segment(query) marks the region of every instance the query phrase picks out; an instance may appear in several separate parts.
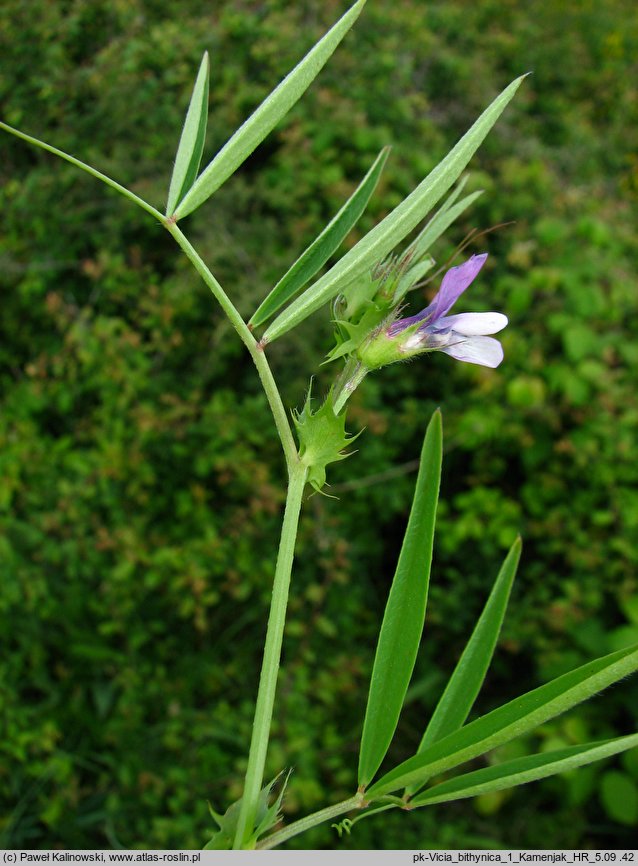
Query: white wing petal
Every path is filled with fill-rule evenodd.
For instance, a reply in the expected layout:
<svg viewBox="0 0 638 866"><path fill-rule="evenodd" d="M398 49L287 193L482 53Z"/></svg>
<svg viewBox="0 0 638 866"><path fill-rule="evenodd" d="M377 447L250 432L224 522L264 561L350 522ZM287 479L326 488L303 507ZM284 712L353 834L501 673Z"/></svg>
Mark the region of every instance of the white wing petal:
<svg viewBox="0 0 638 866"><path fill-rule="evenodd" d="M499 341L487 336L475 336L464 339L460 334L458 342L454 342L441 350L455 359L492 368L497 367L503 359L503 350Z"/></svg>
<svg viewBox="0 0 638 866"><path fill-rule="evenodd" d="M488 312L484 313L467 313L454 315L440 319L437 323L437 327L442 327L449 328L458 333L467 336L485 335L497 333L501 330L508 324L508 320L506 316L500 313L494 312Z"/></svg>

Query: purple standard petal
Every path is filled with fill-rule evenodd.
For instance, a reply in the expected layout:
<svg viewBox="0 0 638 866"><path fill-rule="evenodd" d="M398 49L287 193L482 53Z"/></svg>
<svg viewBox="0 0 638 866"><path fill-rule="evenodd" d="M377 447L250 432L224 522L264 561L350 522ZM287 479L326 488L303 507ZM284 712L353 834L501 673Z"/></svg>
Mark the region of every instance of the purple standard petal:
<svg viewBox="0 0 638 866"><path fill-rule="evenodd" d="M471 284L478 274L486 260L488 253L474 255L464 263L448 270L444 277L439 291L427 309L421 315L430 312L430 322L434 322L448 312L461 295Z"/></svg>
<svg viewBox="0 0 638 866"><path fill-rule="evenodd" d="M499 341L488 336L476 336L465 338L459 337L458 342L453 342L441 350L457 360L493 368L497 367L503 359L503 350Z"/></svg>
<svg viewBox="0 0 638 866"><path fill-rule="evenodd" d="M466 336L487 335L496 333L502 330L508 324L508 320L506 316L500 313L494 312L488 312L484 313L466 313L440 318L437 323L437 328L448 328L459 334Z"/></svg>
<svg viewBox="0 0 638 866"><path fill-rule="evenodd" d="M401 319L398 320L388 327L387 331L388 337L393 337L400 333L410 326L421 322L428 317L428 311L430 308L428 307L420 313L413 316Z"/></svg>
<svg viewBox="0 0 638 866"><path fill-rule="evenodd" d="M395 336L410 326L422 322L428 326L432 325L445 315L464 291L468 288L478 274L487 258L488 253L473 256L464 263L448 270L443 279L439 291L429 305L419 313L410 317L398 320L389 327L387 332L390 337Z"/></svg>

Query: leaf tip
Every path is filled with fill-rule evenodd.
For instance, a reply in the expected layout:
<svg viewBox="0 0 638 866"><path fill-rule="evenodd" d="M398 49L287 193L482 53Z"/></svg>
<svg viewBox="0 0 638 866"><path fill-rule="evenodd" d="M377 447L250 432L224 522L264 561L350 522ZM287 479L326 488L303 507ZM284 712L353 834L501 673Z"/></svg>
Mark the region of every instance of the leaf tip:
<svg viewBox="0 0 638 866"><path fill-rule="evenodd" d="M344 17L352 17L353 23L359 16L363 10L363 8L366 4L366 0L357 0L350 8L345 14Z"/></svg>
<svg viewBox="0 0 638 866"><path fill-rule="evenodd" d="M379 159L384 167L390 155L392 150L392 146L390 144L386 144L382 149L379 154Z"/></svg>

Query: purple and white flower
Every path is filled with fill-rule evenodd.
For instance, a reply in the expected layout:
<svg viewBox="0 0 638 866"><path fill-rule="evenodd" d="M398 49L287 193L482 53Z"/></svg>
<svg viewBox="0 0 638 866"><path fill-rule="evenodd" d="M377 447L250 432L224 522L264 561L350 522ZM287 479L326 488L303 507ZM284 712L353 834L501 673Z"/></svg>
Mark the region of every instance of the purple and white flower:
<svg viewBox="0 0 638 866"><path fill-rule="evenodd" d="M508 323L507 317L499 312L448 314L460 296L473 282L487 259L487 253L473 256L462 264L448 270L443 279L439 291L428 306L415 316L397 320L387 328L385 333L405 356L422 351L442 351L458 360L493 368L497 367L503 359L503 350L500 342L489 336L502 330ZM397 341L397 337L405 333L405 339Z"/></svg>

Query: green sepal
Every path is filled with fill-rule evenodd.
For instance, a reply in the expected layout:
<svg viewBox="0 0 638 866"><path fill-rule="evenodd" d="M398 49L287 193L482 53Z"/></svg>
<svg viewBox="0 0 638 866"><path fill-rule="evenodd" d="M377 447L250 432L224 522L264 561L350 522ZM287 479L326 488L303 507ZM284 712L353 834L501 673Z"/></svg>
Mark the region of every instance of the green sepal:
<svg viewBox="0 0 638 866"><path fill-rule="evenodd" d="M388 317L388 308L371 302L358 323L337 320L336 324L338 329L336 334L337 344L327 357L328 363L346 355L356 355L359 348L366 340Z"/></svg>
<svg viewBox="0 0 638 866"><path fill-rule="evenodd" d="M286 788L291 771L289 770L284 779L279 793L272 804L269 803L272 790L284 772L279 773L272 781L261 790L258 801L254 827L249 840L251 846L265 833L278 824L281 819L280 810ZM229 807L223 815L216 813L209 803L209 811L219 828L202 850L232 850L241 808L242 797Z"/></svg>
<svg viewBox="0 0 638 866"><path fill-rule="evenodd" d="M409 259L405 258L399 259L391 258L377 266L367 278L359 280L347 287L338 301L333 307L333 313L336 326L336 344L327 357L327 363L345 356L357 356L359 349L379 331L384 323L388 324L394 319L396 304L394 296L400 281L404 278Z"/></svg>
<svg viewBox="0 0 638 866"><path fill-rule="evenodd" d="M300 445L299 454L301 462L308 467L308 481L316 491L320 492L326 482L326 465L340 461L351 455L343 451L361 434L349 435L345 429L346 413L335 414L330 395L317 411L313 413L311 406L311 395L310 389L302 413L293 412L293 417Z"/></svg>
<svg viewBox="0 0 638 866"><path fill-rule="evenodd" d="M433 349L419 347L407 349L403 347L410 337L420 329L422 323L418 322L405 328L394 336L389 336L386 328L380 328L375 332L362 344L357 352L357 358L370 370L377 369L399 361L404 361L416 355L433 351Z"/></svg>

